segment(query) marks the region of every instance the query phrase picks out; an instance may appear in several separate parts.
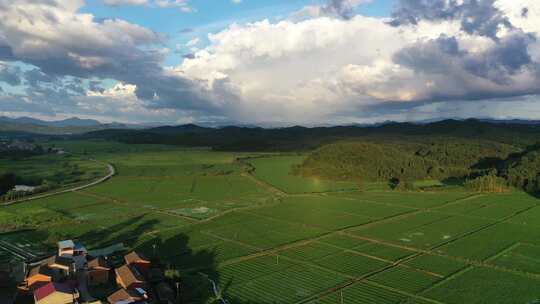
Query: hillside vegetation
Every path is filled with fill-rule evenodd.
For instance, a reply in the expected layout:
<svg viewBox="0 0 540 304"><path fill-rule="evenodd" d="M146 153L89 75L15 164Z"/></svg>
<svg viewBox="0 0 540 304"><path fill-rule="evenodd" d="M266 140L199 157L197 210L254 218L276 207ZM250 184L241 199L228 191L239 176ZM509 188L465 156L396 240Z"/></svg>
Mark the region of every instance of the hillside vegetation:
<svg viewBox="0 0 540 304"><path fill-rule="evenodd" d="M192 125L187 125L171 127L164 127L142 130L135 130L115 129L91 132L79 137L83 139L103 139L117 141L132 144L162 144L184 146L211 147L215 150L232 151L309 151L320 147L324 145L346 140L359 140L375 142L404 142L409 141L426 143L443 140L453 143L457 139L475 143L471 140L488 141L523 147L533 144L540 138L540 126L505 123L495 123L472 120L461 121L453 120L447 120L428 124L390 123L377 126L345 126L306 128L298 126L285 128L269 129L250 127L238 127L234 126L218 128L209 128Z"/></svg>
<svg viewBox="0 0 540 304"><path fill-rule="evenodd" d="M456 140L447 142L419 143L389 142L380 143L366 142L342 142L326 145L312 152L301 165L295 168L295 172L300 175L334 180L375 182L388 181L397 184L410 181L435 179L445 181L458 180L478 190L499 192L507 186L512 186L532 192L539 190L540 162L540 151L537 146L530 147L523 151L510 145L485 141L475 141Z"/></svg>

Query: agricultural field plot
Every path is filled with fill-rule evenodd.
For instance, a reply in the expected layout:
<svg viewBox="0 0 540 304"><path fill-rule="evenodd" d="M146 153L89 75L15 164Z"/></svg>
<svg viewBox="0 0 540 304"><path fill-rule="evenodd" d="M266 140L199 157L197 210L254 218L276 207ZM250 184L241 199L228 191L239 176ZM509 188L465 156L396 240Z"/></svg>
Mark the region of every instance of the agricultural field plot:
<svg viewBox="0 0 540 304"><path fill-rule="evenodd" d="M220 281L222 287L229 285L240 285L249 282L249 281L267 276L271 274L279 272L297 265L297 263L284 259L279 260L276 256L269 255L259 257L250 259L217 268L217 276L213 278Z"/></svg>
<svg viewBox="0 0 540 304"><path fill-rule="evenodd" d="M444 277L449 276L461 270L467 266L467 264L463 262L452 259L439 256L433 255L424 254L406 262L405 265L427 272L435 274Z"/></svg>
<svg viewBox="0 0 540 304"><path fill-rule="evenodd" d="M165 152L150 152L131 154L124 154L120 157L116 154L108 160L116 165L120 176L139 177L156 177L161 178L197 175L223 175L226 173L238 173L240 166L234 163L235 155L228 153L222 153L203 150L186 150L176 149L176 150Z"/></svg>
<svg viewBox="0 0 540 304"><path fill-rule="evenodd" d="M488 268L480 267L475 267L426 292L424 296L449 304L453 304L472 303L470 304L491 303L512 304L519 303L538 303L540 300L540 281L511 273L503 272Z"/></svg>
<svg viewBox="0 0 540 304"><path fill-rule="evenodd" d="M455 241L438 249L439 251L452 256L468 259L482 261L495 256L518 243L526 243L538 246L540 245L540 231L525 226L506 223L500 223Z"/></svg>
<svg viewBox="0 0 540 304"><path fill-rule="evenodd" d="M294 175L292 174L293 167L302 163L306 156L276 156L274 157L255 158L247 160L255 169L253 173L256 177L277 188L287 193L314 193L349 190L355 190L359 187L353 183L347 182L339 182L327 181L314 178L306 178Z"/></svg>
<svg viewBox="0 0 540 304"><path fill-rule="evenodd" d="M221 241L221 242L198 248L193 251L178 255L170 256L166 260L178 269L187 271L191 269L211 269L218 263L255 253L255 249L231 242L227 241Z"/></svg>
<svg viewBox="0 0 540 304"><path fill-rule="evenodd" d="M153 179L131 178L116 177L109 182L100 185L86 191L92 194L98 195L106 199L110 199L141 206L148 206L152 208L168 207L172 205L178 204L184 200L189 199L189 193L194 179L190 177L170 179Z"/></svg>
<svg viewBox="0 0 540 304"><path fill-rule="evenodd" d="M368 223L380 219L414 211L410 209L397 206L395 207L371 203L360 200L352 200L329 196L295 196L293 197L287 197L282 200L282 204L261 208L251 212L256 214L287 221L300 223L311 226L333 231L333 230L356 226Z"/></svg>
<svg viewBox="0 0 540 304"><path fill-rule="evenodd" d="M387 289L364 282L360 282L339 291L310 302L308 304L337 304L341 303L346 304L371 304L375 303L382 304L399 304L428 303L430 302L421 302L422 300L410 297L401 293Z"/></svg>
<svg viewBox="0 0 540 304"><path fill-rule="evenodd" d="M490 263L508 268L536 274L540 274L540 247L526 244L517 244L516 246L505 252L494 259L490 261Z"/></svg>
<svg viewBox="0 0 540 304"><path fill-rule="evenodd" d="M5 217L6 221L0 221L0 231L6 232L21 229L27 229L42 228L71 221L75 219L74 214L78 214L83 217L88 215L107 218L109 214L106 210L109 206L103 204L102 200L72 192L38 200L13 205L2 208L0 212L0 217ZM92 213L82 212L76 210L84 210L85 208L89 211L94 209ZM107 208L92 207L94 206L103 206ZM113 205L109 207L116 210Z"/></svg>
<svg viewBox="0 0 540 304"><path fill-rule="evenodd" d="M370 256L389 261L397 261L415 254L415 252L413 251L401 248L389 246L371 242L369 242L353 248L353 250Z"/></svg>
<svg viewBox="0 0 540 304"><path fill-rule="evenodd" d="M288 267L248 281L243 283L230 285L228 288L224 289L227 299L232 303L258 303L263 304L286 303L294 303L300 300L306 299L345 281L346 278L332 272L315 267L303 265Z"/></svg>
<svg viewBox="0 0 540 304"><path fill-rule="evenodd" d="M356 235L383 240L396 244L423 249L427 249L449 241L465 233L470 232L492 223L488 220L458 216L451 216L439 213L431 212L423 212L393 220L374 224L369 226L356 229L352 232Z"/></svg>
<svg viewBox="0 0 540 304"><path fill-rule="evenodd" d="M3 255L20 260L31 260L37 257L42 257L50 253L53 248L43 242L44 239L47 235L38 231L28 230L17 232L0 234L0 246L3 250Z"/></svg>
<svg viewBox="0 0 540 304"><path fill-rule="evenodd" d="M372 258L353 252L346 251L348 252L340 252L315 261L313 262L316 264L327 269L356 278L384 268L392 264L387 262Z"/></svg>
<svg viewBox="0 0 540 304"><path fill-rule="evenodd" d="M526 194L518 193L511 193L509 194L485 195L476 197L466 200L464 200L456 204L447 205L437 209L437 211L449 214L457 214L480 217L494 220L505 218L526 210L538 205L538 200Z"/></svg>
<svg viewBox="0 0 540 304"><path fill-rule="evenodd" d="M65 239L74 239L85 244L87 248L92 249L120 243L133 238L139 238L149 232L185 226L192 223L181 218L164 214L152 213L145 213L143 214L122 217L104 218L98 220L86 221L77 221L73 219L63 223L47 227L41 228L37 230L43 237L40 242L44 240L49 244L54 244L59 241Z"/></svg>
<svg viewBox="0 0 540 304"><path fill-rule="evenodd" d="M252 180L241 175L242 168L240 164L229 163L234 160L233 154L227 153L213 153L201 150L198 154L192 151L177 151L165 153L159 156L152 153L143 153L139 155L129 155L124 159L118 160L119 176L106 183L88 190L91 193L107 199L114 200L148 209L165 209L169 212L199 219L204 219L218 214L229 209L265 203L269 199L269 194Z"/></svg>
<svg viewBox="0 0 540 304"><path fill-rule="evenodd" d="M318 236L326 232L321 229L294 223L290 223L241 212L234 212L217 219L215 223L207 223L202 229L210 234L230 240L243 243L261 249L267 249L301 240Z"/></svg>
<svg viewBox="0 0 540 304"><path fill-rule="evenodd" d="M538 206L517 215L507 220L507 222L514 223L531 227L533 229L540 229L540 206Z"/></svg>
<svg viewBox="0 0 540 304"><path fill-rule="evenodd" d="M286 257L298 260L307 261L312 261L320 259L336 253L342 251L342 249L321 243L316 242L312 242L305 245L284 250L278 252L278 254Z"/></svg>
<svg viewBox="0 0 540 304"><path fill-rule="evenodd" d="M435 275L407 267L397 266L386 270L371 277L367 280L386 286L387 286L412 294L417 294L441 280L441 277L435 276Z"/></svg>
<svg viewBox="0 0 540 304"><path fill-rule="evenodd" d="M326 236L318 240L318 242L342 248L343 249L350 249L361 246L370 242L360 239L345 235L337 234L331 234L333 235Z"/></svg>
<svg viewBox="0 0 540 304"><path fill-rule="evenodd" d="M472 195L471 193L463 192L396 192L386 191L380 192L350 192L336 193L331 195L351 198L388 204L417 209L423 209L437 207L466 198Z"/></svg>

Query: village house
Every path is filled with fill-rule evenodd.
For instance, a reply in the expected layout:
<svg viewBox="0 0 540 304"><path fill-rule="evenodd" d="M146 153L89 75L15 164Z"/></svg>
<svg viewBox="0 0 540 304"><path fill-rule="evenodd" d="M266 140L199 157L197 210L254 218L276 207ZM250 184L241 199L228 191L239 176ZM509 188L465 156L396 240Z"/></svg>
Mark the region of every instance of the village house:
<svg viewBox="0 0 540 304"><path fill-rule="evenodd" d="M72 259L64 256L52 256L43 261L43 264L47 265L51 269L52 269L54 274L59 278L67 277L75 273L75 268L74 263Z"/></svg>
<svg viewBox="0 0 540 304"><path fill-rule="evenodd" d="M70 304L75 303L79 296L78 291L71 285L67 283L61 283L51 282L34 291L34 299L36 304Z"/></svg>
<svg viewBox="0 0 540 304"><path fill-rule="evenodd" d="M116 282L122 288L107 298L111 304L120 304L135 303L140 304L149 302L150 297L147 293L148 284L146 281L146 276L149 272L152 263L136 252L132 252L124 256L126 264L116 269L115 268Z"/></svg>
<svg viewBox="0 0 540 304"><path fill-rule="evenodd" d="M106 260L101 257L97 257L89 261L87 266L88 280L89 285L94 285L92 286L106 284L109 282L109 274L111 269L108 264Z"/></svg>
<svg viewBox="0 0 540 304"><path fill-rule="evenodd" d="M114 270L116 275L116 280L117 284L125 289L141 288L145 287L146 283L143 277L137 269L130 265L124 265Z"/></svg>
<svg viewBox="0 0 540 304"><path fill-rule="evenodd" d="M79 244L75 244L72 240L67 240L58 242L58 256L72 259L75 265L75 270L80 270L84 268L87 262L87 256L88 252L83 246Z"/></svg>
<svg viewBox="0 0 540 304"><path fill-rule="evenodd" d="M29 290L35 290L53 281L53 271L47 264L43 264L35 267L31 268L25 280L26 286Z"/></svg>
<svg viewBox="0 0 540 304"><path fill-rule="evenodd" d="M143 256L137 252L133 251L126 255L125 254L124 260L125 258L126 265L134 266L142 275L147 276L150 268L151 266L151 262Z"/></svg>
<svg viewBox="0 0 540 304"><path fill-rule="evenodd" d="M146 293L143 289L138 288L134 289L121 289L109 296L106 300L111 304L124 304L133 303L142 304L147 303L148 297Z"/></svg>

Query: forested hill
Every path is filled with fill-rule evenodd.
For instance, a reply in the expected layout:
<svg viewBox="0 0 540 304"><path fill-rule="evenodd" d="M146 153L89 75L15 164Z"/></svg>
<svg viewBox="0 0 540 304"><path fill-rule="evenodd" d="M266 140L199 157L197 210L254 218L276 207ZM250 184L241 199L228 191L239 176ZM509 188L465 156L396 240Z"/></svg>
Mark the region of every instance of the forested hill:
<svg viewBox="0 0 540 304"><path fill-rule="evenodd" d="M360 179L368 181L384 181L394 178L413 180L426 179L442 179L459 176L464 176L494 167L494 160L503 160L519 150L514 147L506 144L490 142L456 140L449 143L439 142L429 143L417 143L397 142L379 144L360 142L346 142L327 145L320 148L311 153L300 168L296 168L301 175L317 176L337 180L349 180Z"/></svg>
<svg viewBox="0 0 540 304"><path fill-rule="evenodd" d="M317 148L323 145L346 139L361 139L373 142L380 142L400 140L429 143L435 140L448 140L448 138L484 140L524 147L533 144L540 139L540 126L517 123L497 123L474 120L447 120L428 124L396 123L390 123L378 126L361 127L357 126L321 127L313 128L295 127L272 129L239 127L207 128L194 125L188 125L172 127L164 127L142 130L105 130L87 133L81 138L90 139L105 139L137 144L165 144L189 146L204 146L211 147L217 150L242 151L287 151L310 150Z"/></svg>
<svg viewBox="0 0 540 304"><path fill-rule="evenodd" d="M510 186L532 192L540 191L540 145L533 145L523 149L510 145L488 141L468 140L455 140L451 142L414 143L396 142L388 143L340 142L324 146L310 153L302 165L295 168L295 173L305 176L332 180L370 182L393 182L397 184L405 184L420 180L435 180L446 181L457 180L464 184L468 183L476 189L486 191L501 190Z"/></svg>

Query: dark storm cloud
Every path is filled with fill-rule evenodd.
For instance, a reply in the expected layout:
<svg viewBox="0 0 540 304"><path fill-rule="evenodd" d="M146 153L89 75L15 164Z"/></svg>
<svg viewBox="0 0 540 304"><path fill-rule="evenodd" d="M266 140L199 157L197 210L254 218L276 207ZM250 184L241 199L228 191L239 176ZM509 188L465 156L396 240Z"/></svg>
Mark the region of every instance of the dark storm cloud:
<svg viewBox="0 0 540 304"><path fill-rule="evenodd" d="M405 48L396 53L393 59L395 63L411 68L416 72L428 74L447 74L456 71L459 73L468 73L494 82L498 84L508 84L511 76L526 69L534 70L538 65L533 62L528 50L528 45L536 41L535 36L518 31L498 41L495 45L484 52L480 53L470 53L466 51L460 50L457 39L453 37L442 36L436 39L425 42L419 42L411 46ZM462 75L454 75L458 78Z"/></svg>
<svg viewBox="0 0 540 304"><path fill-rule="evenodd" d="M517 33L504 38L494 47L484 54L469 57L465 59L464 64L465 69L471 73L478 76L490 79L497 83L502 84L507 83L510 77L526 68L534 69L536 65L533 62L528 50L528 45L536 41L536 38L531 34Z"/></svg>
<svg viewBox="0 0 540 304"><path fill-rule="evenodd" d="M514 28L507 17L494 5L495 0L464 0L460 1L456 0L399 0L398 4L398 8L392 15L392 21L389 23L395 26L410 24L416 25L422 20L433 21L456 20L460 20L462 29L469 34L475 34L493 38L495 39L499 28L504 27L509 29Z"/></svg>

